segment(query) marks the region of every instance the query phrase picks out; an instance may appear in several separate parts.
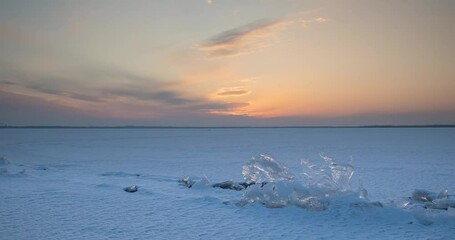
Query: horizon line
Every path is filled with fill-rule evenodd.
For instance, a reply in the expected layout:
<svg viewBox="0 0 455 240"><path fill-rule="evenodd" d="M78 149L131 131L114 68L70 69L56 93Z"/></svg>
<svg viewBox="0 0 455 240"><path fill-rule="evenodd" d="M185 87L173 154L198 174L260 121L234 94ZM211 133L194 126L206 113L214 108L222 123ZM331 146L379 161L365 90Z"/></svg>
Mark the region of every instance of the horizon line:
<svg viewBox="0 0 455 240"><path fill-rule="evenodd" d="M17 125L8 125L0 125L1 129L13 128L26 129L88 129L140 129L173 129L208 129L217 128L221 129L226 128L455 128L455 124L436 124L414 125L354 125L352 126L336 125L304 126L298 126L300 125L292 126L293 125L287 126L158 126L136 125L129 125L107 126L82 126L60 125L23 125L25 126Z"/></svg>

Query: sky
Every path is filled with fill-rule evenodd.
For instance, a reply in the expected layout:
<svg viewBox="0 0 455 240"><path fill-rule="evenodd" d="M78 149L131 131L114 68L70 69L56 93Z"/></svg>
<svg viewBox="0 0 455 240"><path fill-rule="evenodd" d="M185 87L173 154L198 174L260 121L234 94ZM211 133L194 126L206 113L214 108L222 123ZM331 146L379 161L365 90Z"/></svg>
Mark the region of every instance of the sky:
<svg viewBox="0 0 455 240"><path fill-rule="evenodd" d="M449 0L345 0L330 1L318 0L133 0L0 0L0 125L111 126L135 125L140 126L322 126L455 124L455 1Z"/></svg>

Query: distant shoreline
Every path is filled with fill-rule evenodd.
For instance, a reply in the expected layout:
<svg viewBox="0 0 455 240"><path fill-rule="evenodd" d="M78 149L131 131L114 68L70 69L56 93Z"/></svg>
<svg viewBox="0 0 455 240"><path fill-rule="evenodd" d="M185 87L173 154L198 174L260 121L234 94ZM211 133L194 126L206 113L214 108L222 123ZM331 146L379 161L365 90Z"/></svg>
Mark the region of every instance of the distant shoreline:
<svg viewBox="0 0 455 240"><path fill-rule="evenodd" d="M437 124L433 125L376 125L354 126L0 126L0 129L255 129L255 128L259 129L278 128L276 129L297 128L455 128L455 125L449 124Z"/></svg>

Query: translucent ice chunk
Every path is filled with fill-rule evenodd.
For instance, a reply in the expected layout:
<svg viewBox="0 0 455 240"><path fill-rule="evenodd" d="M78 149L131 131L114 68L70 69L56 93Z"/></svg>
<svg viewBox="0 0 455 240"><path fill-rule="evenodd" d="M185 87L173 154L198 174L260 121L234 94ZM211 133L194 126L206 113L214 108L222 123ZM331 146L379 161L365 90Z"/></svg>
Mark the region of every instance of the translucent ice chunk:
<svg viewBox="0 0 455 240"><path fill-rule="evenodd" d="M253 158L242 167L242 172L245 182L249 183L253 182L257 183L266 182L272 182L282 180L292 180L296 178L289 170L285 165L277 161L272 157L268 155L262 154Z"/></svg>
<svg viewBox="0 0 455 240"><path fill-rule="evenodd" d="M438 194L437 199L444 199L448 198L448 190L447 188L443 190Z"/></svg>
<svg viewBox="0 0 455 240"><path fill-rule="evenodd" d="M323 161L320 165L316 164L308 160L302 160L301 162L303 170L302 177L303 184L307 185L309 187L328 190L330 191L345 192L350 190L350 181L354 173L354 168L349 164L341 164L335 162L330 158L321 154Z"/></svg>
<svg viewBox="0 0 455 240"><path fill-rule="evenodd" d="M359 180L358 196L359 198L364 200L368 200L368 192L363 186L363 184L361 180Z"/></svg>
<svg viewBox="0 0 455 240"><path fill-rule="evenodd" d="M256 202L272 208L282 207L293 205L314 211L322 211L328 208L330 198L336 196L340 196L353 193L356 197L367 201L368 195L367 191L361 185L357 194L350 191L350 181L355 169L349 164L341 164L334 162L331 158L321 155L322 160L319 164L315 164L307 160L302 161L303 170L302 177L298 177L291 173L287 167L268 155L260 155L255 157L243 166L243 174L244 178L247 183L254 183L246 189L243 198L238 205L243 206L247 204Z"/></svg>
<svg viewBox="0 0 455 240"><path fill-rule="evenodd" d="M299 199L294 203L296 206L304 208L308 210L315 211L322 211L326 210L328 206L328 202L325 198L321 198L314 196L310 196L303 198Z"/></svg>

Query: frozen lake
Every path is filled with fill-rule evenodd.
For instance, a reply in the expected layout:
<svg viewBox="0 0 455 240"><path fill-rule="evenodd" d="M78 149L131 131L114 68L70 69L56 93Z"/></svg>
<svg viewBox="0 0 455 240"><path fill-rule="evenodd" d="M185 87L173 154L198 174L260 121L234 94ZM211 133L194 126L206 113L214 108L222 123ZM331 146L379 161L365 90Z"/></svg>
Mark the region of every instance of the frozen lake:
<svg viewBox="0 0 455 240"><path fill-rule="evenodd" d="M400 202L406 202L416 188L438 193L444 189L448 190L449 198L455 199L455 128L215 128L99 129L0 129L0 155L4 157L0 178L0 239L252 239L372 239L452 239L455 234L455 209L441 210L426 209L422 207L400 208ZM330 202L326 211L312 211L292 205L284 208L267 208L260 204L252 204L241 207L234 204L243 198L244 192L207 187L185 188L176 182L183 177L206 178L212 183L230 180L243 182L242 166L257 154L269 154L285 165L296 175L302 175L301 160L322 161L320 154L328 156L338 163L351 164L355 170L350 183L353 193L357 191L360 178L371 202L381 202L384 206L358 208ZM140 186L137 193L126 193L122 189L133 184Z"/></svg>

